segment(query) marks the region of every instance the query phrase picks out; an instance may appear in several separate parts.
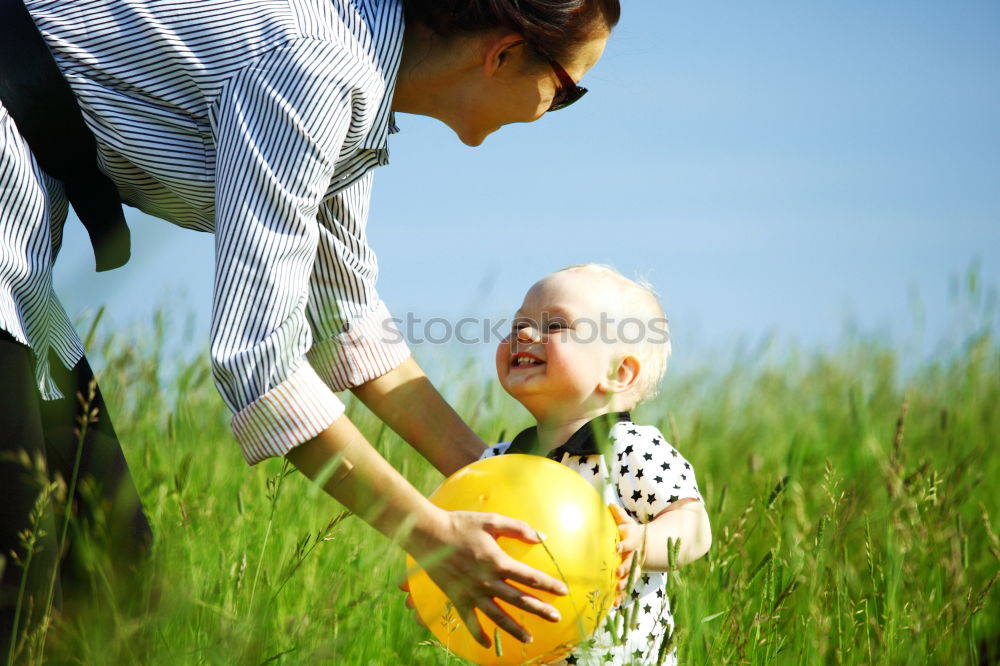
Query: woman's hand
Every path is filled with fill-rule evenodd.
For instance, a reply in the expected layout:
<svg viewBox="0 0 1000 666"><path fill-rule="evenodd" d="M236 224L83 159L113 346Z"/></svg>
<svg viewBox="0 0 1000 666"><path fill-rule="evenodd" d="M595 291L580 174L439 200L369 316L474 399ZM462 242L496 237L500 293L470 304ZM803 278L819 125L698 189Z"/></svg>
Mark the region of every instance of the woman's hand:
<svg viewBox="0 0 1000 666"><path fill-rule="evenodd" d="M473 609L477 608L504 630L522 641L530 641L530 635L497 605L496 598L520 609L556 621L555 609L507 582L516 582L535 589L561 595L568 594L564 584L519 562L502 551L495 540L501 535L537 544L536 532L525 522L493 514L466 512L449 512L436 507L406 481L365 439L347 417L341 416L315 438L289 451L287 458L346 507L391 539L403 539L406 548L425 568L430 576L452 602L472 635L485 647L492 645L476 618Z"/></svg>
<svg viewBox="0 0 1000 666"><path fill-rule="evenodd" d="M563 596L569 592L564 583L521 563L504 552L495 541L500 536L518 539L527 543L539 543L536 532L525 522L496 514L440 510L440 520L434 532L412 537L407 549L425 568L428 574L454 605L456 611L474 638L484 647L491 647L491 641L482 628L473 610L478 609L505 631L524 643L532 641L530 634L499 606L496 600L500 599L513 606L555 622L561 619L556 609L507 582L512 581L529 587Z"/></svg>
<svg viewBox="0 0 1000 666"><path fill-rule="evenodd" d="M620 540L618 546L618 551L621 557L620 564L616 572L618 579L618 588L615 606L619 606L627 593L628 580L634 557L638 550L640 558L636 565L640 571L643 564L645 531L644 526L639 524L617 505L611 504L609 508L618 527Z"/></svg>

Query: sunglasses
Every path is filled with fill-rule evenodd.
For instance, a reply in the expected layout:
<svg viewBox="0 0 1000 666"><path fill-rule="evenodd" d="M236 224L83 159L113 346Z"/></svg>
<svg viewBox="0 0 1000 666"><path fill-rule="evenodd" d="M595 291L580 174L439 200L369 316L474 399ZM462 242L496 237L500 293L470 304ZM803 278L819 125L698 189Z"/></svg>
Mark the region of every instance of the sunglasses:
<svg viewBox="0 0 1000 666"><path fill-rule="evenodd" d="M559 86L554 95L551 105L547 111L550 112L562 109L578 101L582 96L588 92L588 89L580 86L572 79L560 64L553 59L541 54L545 59L557 77L559 82Z"/></svg>

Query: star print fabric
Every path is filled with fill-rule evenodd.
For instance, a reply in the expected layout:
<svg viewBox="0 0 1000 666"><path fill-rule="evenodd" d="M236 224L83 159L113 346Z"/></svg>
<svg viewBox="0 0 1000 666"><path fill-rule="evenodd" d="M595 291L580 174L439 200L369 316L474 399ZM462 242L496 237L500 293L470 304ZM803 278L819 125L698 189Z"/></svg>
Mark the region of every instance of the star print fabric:
<svg viewBox="0 0 1000 666"><path fill-rule="evenodd" d="M623 418L607 429L608 450L605 456L598 452L601 428L598 420L592 421L570 439L576 442L587 440L583 445L576 444L570 450L554 450L559 462L575 470L601 493L606 503L618 505L639 523L647 523L676 501L688 498L703 501L691 464L667 441L656 427L636 424ZM666 590L667 573L646 572L638 575L634 585L620 606L612 610L604 625L561 664L599 665L640 665L657 663L661 643L674 626ZM485 451L482 459L507 453L511 443L501 443ZM669 665L678 663L672 651L661 663ZM625 624L629 618L634 618L634 626L627 630Z"/></svg>
<svg viewBox="0 0 1000 666"><path fill-rule="evenodd" d="M621 504L637 522L647 523L677 500L688 498L702 500L692 466L674 447L667 442L658 429L652 426L639 426L629 422L620 422L611 428L610 437L613 443L611 480ZM587 472L592 474L592 468Z"/></svg>

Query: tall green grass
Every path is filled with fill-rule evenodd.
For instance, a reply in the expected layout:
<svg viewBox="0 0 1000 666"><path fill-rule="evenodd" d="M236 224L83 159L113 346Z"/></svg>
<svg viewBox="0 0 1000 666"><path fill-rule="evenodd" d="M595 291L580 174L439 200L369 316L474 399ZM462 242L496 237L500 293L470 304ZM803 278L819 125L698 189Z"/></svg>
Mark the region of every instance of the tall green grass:
<svg viewBox="0 0 1000 666"><path fill-rule="evenodd" d="M709 555L672 576L669 590L677 620L676 644L682 664L979 664L1000 662L999 574L1000 463L992 448L1000 435L1000 346L990 327L980 327L949 353L901 377L899 352L876 341L851 340L829 353L780 355L770 362L740 361L668 380L660 400L639 410L638 419L658 425L695 465L713 523L714 543ZM94 585L91 603L57 610L43 644L29 641L18 663L129 664L460 664L412 620L397 586L403 572L403 553L276 459L249 470L242 462L204 360L182 363L164 384L163 325L137 341L99 332L100 379L156 535L152 561L124 585ZM527 424L526 414L480 374L463 369L444 383L459 411L487 442L499 441ZM425 492L441 482L435 471L355 401L348 413L388 459Z"/></svg>

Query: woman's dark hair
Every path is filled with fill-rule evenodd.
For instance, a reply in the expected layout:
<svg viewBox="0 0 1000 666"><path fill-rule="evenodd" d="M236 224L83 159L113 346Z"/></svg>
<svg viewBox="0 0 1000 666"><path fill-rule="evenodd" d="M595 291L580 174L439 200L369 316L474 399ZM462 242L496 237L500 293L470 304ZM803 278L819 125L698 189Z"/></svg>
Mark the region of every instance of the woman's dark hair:
<svg viewBox="0 0 1000 666"><path fill-rule="evenodd" d="M609 30L617 24L620 16L620 0L404 0L406 21L419 21L441 36L505 28L522 35L532 48L551 58L558 59L566 55L575 45L587 41L598 27L605 27Z"/></svg>

